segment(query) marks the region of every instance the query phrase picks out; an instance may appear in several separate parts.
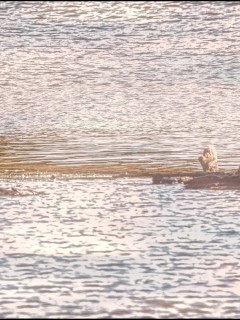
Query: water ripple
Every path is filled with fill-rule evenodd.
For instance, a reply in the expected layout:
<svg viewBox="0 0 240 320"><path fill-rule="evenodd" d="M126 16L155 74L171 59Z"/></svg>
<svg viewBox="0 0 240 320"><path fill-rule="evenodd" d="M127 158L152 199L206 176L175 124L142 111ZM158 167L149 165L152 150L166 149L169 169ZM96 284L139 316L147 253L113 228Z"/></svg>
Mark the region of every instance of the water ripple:
<svg viewBox="0 0 240 320"><path fill-rule="evenodd" d="M198 191L186 190L180 185L170 186L152 185L150 180L132 179L109 180L101 179L97 184L92 180L46 181L28 182L29 186L44 189L48 192L43 196L30 196L26 198L11 198L4 200L6 204L0 209L1 215L1 286L2 316L46 316L67 315L73 318L79 316L94 317L98 313L103 316L139 317L153 315L157 317L188 316L195 317L228 316L228 311L235 317L238 313L239 255L238 234L239 224L235 222L238 211L238 191ZM228 193L228 203L222 202ZM62 200L62 194L66 194L66 199Z"/></svg>
<svg viewBox="0 0 240 320"><path fill-rule="evenodd" d="M185 168L200 169L198 157L206 145L214 144L219 154L219 166L226 169L239 167L239 131L240 115L238 106L239 96L239 3L235 1L201 2L97 2L6 1L0 3L0 87L1 93L0 146L1 188L22 187L45 192L24 197L1 196L0 216L1 236L0 247L1 317L114 318L144 317L161 318L207 318L212 317L235 318L239 317L239 222L239 190L185 190L182 185L154 185L148 176L162 168L174 169Z"/></svg>

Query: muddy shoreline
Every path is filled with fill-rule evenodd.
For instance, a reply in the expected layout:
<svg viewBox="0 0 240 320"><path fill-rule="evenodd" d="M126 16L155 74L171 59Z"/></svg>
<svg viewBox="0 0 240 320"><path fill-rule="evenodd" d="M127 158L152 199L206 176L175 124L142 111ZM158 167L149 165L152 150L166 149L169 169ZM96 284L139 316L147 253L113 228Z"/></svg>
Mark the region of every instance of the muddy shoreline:
<svg viewBox="0 0 240 320"><path fill-rule="evenodd" d="M64 166L41 163L34 164L11 164L0 166L0 180L13 180L24 181L29 180L76 179L90 179L103 178L107 179L122 178L151 178L153 184L174 184L179 183L183 184L186 189L240 189L240 174L239 170L219 170L216 172L204 172L192 167L160 167L157 165L151 165L143 163L134 164L124 163L110 163L98 164L100 163L85 164L74 166ZM22 192L18 190L8 190L0 189L0 194L21 194ZM32 193L28 191L26 194Z"/></svg>
<svg viewBox="0 0 240 320"><path fill-rule="evenodd" d="M154 175L152 180L154 184L173 184L180 183L184 184L186 189L208 189L215 190L240 189L240 175L239 171L235 170L236 171L226 171L216 172L212 173L198 172L187 174L183 173L179 175L168 175L160 174Z"/></svg>

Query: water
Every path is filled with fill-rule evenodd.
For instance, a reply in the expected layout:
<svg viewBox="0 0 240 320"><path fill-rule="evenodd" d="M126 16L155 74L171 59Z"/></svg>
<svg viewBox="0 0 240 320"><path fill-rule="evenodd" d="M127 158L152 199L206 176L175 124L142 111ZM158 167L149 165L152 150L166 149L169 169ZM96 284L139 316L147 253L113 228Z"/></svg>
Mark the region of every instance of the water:
<svg viewBox="0 0 240 320"><path fill-rule="evenodd" d="M77 180L42 182L26 182L27 186L49 191L46 196L10 197L2 197L1 218L1 276L1 317L8 317L96 317L193 317L237 317L239 313L239 261L240 257L239 242L240 223L237 218L239 207L239 191L185 190L182 185L168 186L154 185L147 179L133 179L93 180L89 179L85 181Z"/></svg>
<svg viewBox="0 0 240 320"><path fill-rule="evenodd" d="M239 164L239 143L237 138L240 117L238 105L240 77L239 68L239 4L222 2L194 3L168 2L164 3L132 2L87 3L53 2L4 2L1 6L1 38L1 66L1 99L2 113L0 123L0 135L6 139L7 146L1 160L13 163L37 162L66 165L101 162L137 164L141 162L156 165L191 165L198 168L198 155L207 144L214 144L219 154L221 167L234 167Z"/></svg>
<svg viewBox="0 0 240 320"><path fill-rule="evenodd" d="M40 195L1 197L0 276L0 317L7 317L162 317L239 317L239 225L237 217L239 210L239 191L186 190L182 185L153 185L150 177L140 178L142 172L156 172L166 167L201 169L197 159L203 148L210 144L215 146L219 155L219 167L232 170L239 166L239 133L240 114L238 106L240 78L239 57L240 6L238 2L123 2L33 2L7 1L0 4L0 162L2 187L21 186L44 192ZM133 178L115 178L119 173L140 175Z"/></svg>

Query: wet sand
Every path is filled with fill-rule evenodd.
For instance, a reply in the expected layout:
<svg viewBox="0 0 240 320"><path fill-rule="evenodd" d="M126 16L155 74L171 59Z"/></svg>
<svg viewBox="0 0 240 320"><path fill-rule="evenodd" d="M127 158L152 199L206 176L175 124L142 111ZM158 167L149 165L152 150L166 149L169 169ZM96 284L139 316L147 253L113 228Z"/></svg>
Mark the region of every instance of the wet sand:
<svg viewBox="0 0 240 320"><path fill-rule="evenodd" d="M158 183L163 177L182 177L186 176L195 177L207 175L200 169L196 169L195 167L161 166L156 164L142 163L97 163L73 165L62 165L43 163L36 163L32 164L22 163L17 164L9 162L10 163L0 164L0 177L4 176L15 177L23 175L28 176L32 176L40 174L52 175L52 177L62 175L75 175L79 178L79 175L86 176L100 176L104 175L114 177L152 177L154 183ZM220 170L215 174L219 175L224 174L235 174L238 169L232 169L230 170Z"/></svg>
<svg viewBox="0 0 240 320"><path fill-rule="evenodd" d="M178 167L171 167L155 165L149 165L149 163L109 163L105 163L98 163L75 165L72 166L68 165L60 165L43 163L29 164L24 163L18 164L14 164L8 163L0 166L0 175L10 174L8 175L28 174L30 175L35 173L68 174L99 175L105 174L106 175L116 175L134 177L148 176L151 177L157 174L171 175L188 174L196 173L196 169L189 167L190 168Z"/></svg>
<svg viewBox="0 0 240 320"><path fill-rule="evenodd" d="M95 179L100 178L109 179L126 177L127 178L151 178L153 184L168 184L183 183L187 189L240 189L240 176L237 170L222 170L213 174L214 173L206 173L191 167L169 167L151 166L144 164L130 164L126 163L122 164L96 164L98 163L73 166L66 165L64 166L41 163L36 164L12 164L2 165L0 168L0 179L5 180L16 180L20 181L29 180L52 180L56 179L60 180L77 179ZM7 195L11 196L16 195L21 195L38 194L38 192L31 190L18 189L14 187L10 189L0 188L0 195Z"/></svg>

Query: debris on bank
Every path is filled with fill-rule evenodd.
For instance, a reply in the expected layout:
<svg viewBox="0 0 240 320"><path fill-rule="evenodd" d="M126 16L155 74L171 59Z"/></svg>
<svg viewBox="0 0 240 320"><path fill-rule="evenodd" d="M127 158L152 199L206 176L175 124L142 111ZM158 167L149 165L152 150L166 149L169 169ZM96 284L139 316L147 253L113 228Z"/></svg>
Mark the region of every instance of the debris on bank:
<svg viewBox="0 0 240 320"><path fill-rule="evenodd" d="M204 172L197 172L189 174L180 173L178 176L172 175L157 174L153 176L153 184L166 184L183 183L187 189L210 189L214 190L235 189L240 189L240 166L237 171L229 172L225 170L219 170L217 162L217 154L216 150L213 146L209 146L203 150L203 154L198 158Z"/></svg>

